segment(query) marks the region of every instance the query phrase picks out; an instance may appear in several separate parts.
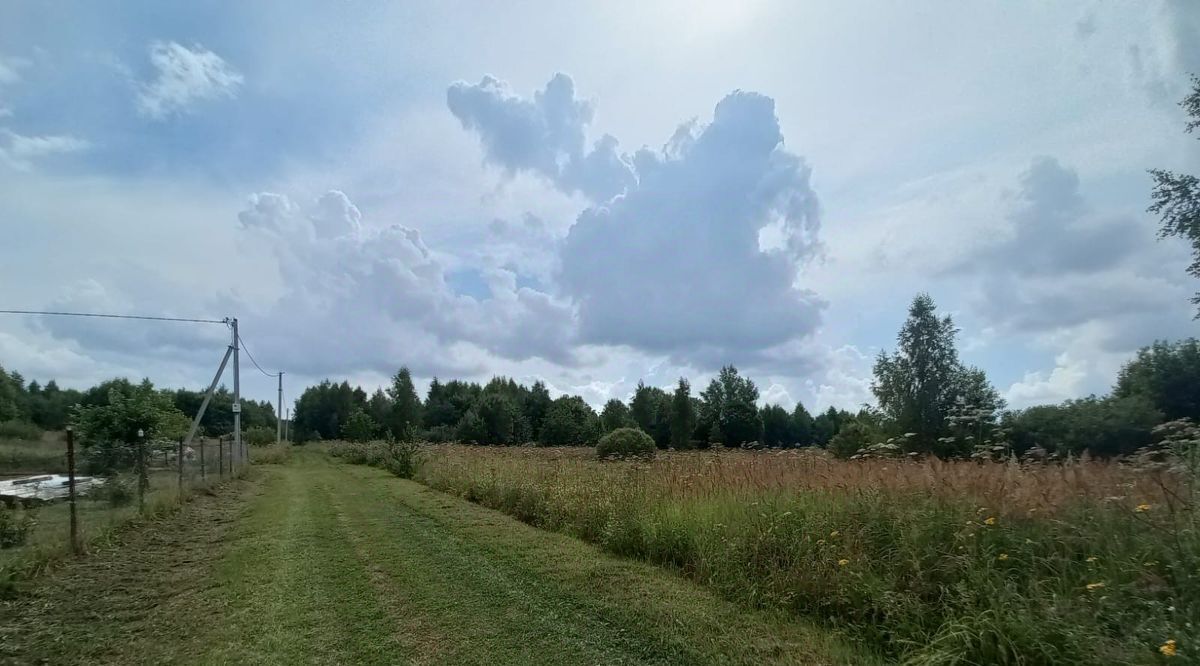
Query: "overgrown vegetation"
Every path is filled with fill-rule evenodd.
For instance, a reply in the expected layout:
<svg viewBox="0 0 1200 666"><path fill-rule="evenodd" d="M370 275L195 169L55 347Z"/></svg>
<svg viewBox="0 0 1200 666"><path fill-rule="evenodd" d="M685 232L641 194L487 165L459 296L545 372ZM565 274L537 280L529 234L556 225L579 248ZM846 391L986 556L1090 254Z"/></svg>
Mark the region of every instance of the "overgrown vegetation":
<svg viewBox="0 0 1200 666"><path fill-rule="evenodd" d="M412 479L418 473L425 461L425 453L421 445L411 440L392 440L383 441L361 442L334 442L329 447L329 454L348 463L378 467L386 470L401 478Z"/></svg>
<svg viewBox="0 0 1200 666"><path fill-rule="evenodd" d="M1055 465L873 458L842 462L816 451L670 453L650 463L601 463L567 449L492 449L438 446L417 478L428 485L505 512L537 526L560 531L597 543L612 552L669 566L746 604L784 609L842 627L896 658L922 664L978 663L1075 664L1149 663L1169 640L1179 656L1191 656L1200 637L1200 535L1194 511L1196 490L1184 451L1195 451L1193 433L1182 436L1169 456L1165 449L1135 465L1098 460L1073 460Z"/></svg>

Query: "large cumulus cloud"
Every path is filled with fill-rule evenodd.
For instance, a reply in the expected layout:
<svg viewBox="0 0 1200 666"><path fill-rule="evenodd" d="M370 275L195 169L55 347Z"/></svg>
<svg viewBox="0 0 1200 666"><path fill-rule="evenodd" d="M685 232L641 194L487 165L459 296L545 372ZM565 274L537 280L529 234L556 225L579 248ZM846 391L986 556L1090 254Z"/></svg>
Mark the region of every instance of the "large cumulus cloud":
<svg viewBox="0 0 1200 666"><path fill-rule="evenodd" d="M505 83L491 76L484 76L478 85L457 81L447 92L447 106L465 128L478 132L487 160L510 171L525 170L541 174L563 189L581 192L595 200L605 200L626 190L634 181L631 167L617 149L617 140L609 135L602 136L588 152L585 145L586 131L593 117L593 107L588 101L576 99L573 79L563 74L557 74L529 100L515 95Z"/></svg>
<svg viewBox="0 0 1200 666"><path fill-rule="evenodd" d="M771 98L738 90L717 103L711 124L682 124L660 151L645 148L630 157L616 155L616 141L606 136L589 155L582 152L590 108L575 100L572 80L560 73L530 101L513 96L501 82L487 76L480 85L454 84L448 95L451 110L481 138L487 159L507 169L539 172L566 189L578 186L584 191L614 191L613 172L632 168L621 195L595 203L580 214L561 246L557 286L578 306L582 342L627 346L710 365L772 349L815 330L823 304L812 292L796 287L798 267L818 250L818 200L810 185L810 170L803 159L787 150Z"/></svg>
<svg viewBox="0 0 1200 666"><path fill-rule="evenodd" d="M447 282L445 268L425 244L417 230L397 224L380 227L364 226L360 210L340 191L329 191L309 207L299 206L284 195L266 192L254 196L239 218L244 229L265 239L274 250L285 287L283 292L270 306L268 316L289 342L284 347L304 352L288 362L314 375L351 369L384 371L407 362L418 374L476 373L484 353L514 360L542 357L559 363L570 363L574 321L573 309L546 293L517 285L514 273L500 269L489 269L486 277L490 294L481 298L457 294ZM296 344L296 337L306 338L303 344Z"/></svg>

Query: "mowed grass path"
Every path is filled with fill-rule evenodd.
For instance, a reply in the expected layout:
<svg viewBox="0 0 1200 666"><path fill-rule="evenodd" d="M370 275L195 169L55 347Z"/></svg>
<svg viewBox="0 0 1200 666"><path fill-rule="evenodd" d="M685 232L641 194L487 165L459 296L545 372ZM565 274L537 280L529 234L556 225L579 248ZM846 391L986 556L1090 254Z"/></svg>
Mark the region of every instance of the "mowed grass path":
<svg viewBox="0 0 1200 666"><path fill-rule="evenodd" d="M863 664L875 661L829 633L782 616L746 610L660 568L609 556L582 542L535 528L372 468L336 464L318 452L301 451L287 466L257 468L252 479L234 483L218 496L197 499L175 515L126 534L87 558L68 562L43 579L24 598L0 606L0 662L26 663L485 664L657 664L714 663Z"/></svg>

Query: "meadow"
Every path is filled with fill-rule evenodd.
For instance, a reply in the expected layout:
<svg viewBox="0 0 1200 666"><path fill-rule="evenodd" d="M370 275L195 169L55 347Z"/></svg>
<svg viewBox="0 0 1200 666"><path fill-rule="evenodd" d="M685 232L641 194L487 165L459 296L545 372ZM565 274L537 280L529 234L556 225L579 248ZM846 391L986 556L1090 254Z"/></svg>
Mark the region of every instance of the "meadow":
<svg viewBox="0 0 1200 666"><path fill-rule="evenodd" d="M785 611L828 626L870 645L884 657L914 664L1154 663L1174 657L1195 658L1200 636L1200 547L1189 478L1171 465L1082 459L1050 464L892 459L836 460L819 450L662 452L654 461L599 461L588 448L475 447L439 445L426 447L415 479L433 488L506 513L535 526L572 535L617 554L666 566L747 606Z"/></svg>

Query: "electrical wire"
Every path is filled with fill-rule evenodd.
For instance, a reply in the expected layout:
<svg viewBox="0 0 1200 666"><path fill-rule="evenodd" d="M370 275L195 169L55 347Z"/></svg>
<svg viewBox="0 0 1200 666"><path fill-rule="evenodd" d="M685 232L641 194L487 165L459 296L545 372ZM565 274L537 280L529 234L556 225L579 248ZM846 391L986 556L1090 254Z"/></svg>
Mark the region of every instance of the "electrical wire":
<svg viewBox="0 0 1200 666"><path fill-rule="evenodd" d="M238 336L238 340L242 350L246 353L247 357L251 360L252 364L265 376L271 378L276 378L282 375L282 373L269 373L261 368L248 349L239 333Z"/></svg>
<svg viewBox="0 0 1200 666"><path fill-rule="evenodd" d="M215 320L211 319L187 318L129 315L52 311L6 310L0 310L0 314L10 314L56 316L64 316L125 319L159 321L199 323L228 324L230 319Z"/></svg>

